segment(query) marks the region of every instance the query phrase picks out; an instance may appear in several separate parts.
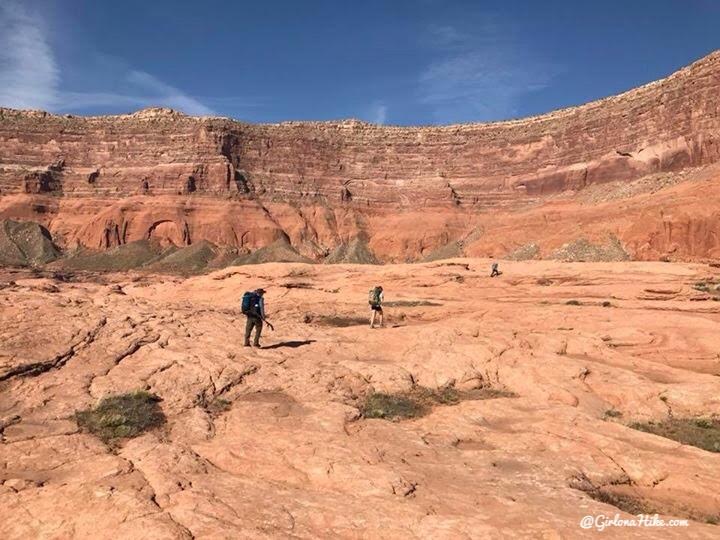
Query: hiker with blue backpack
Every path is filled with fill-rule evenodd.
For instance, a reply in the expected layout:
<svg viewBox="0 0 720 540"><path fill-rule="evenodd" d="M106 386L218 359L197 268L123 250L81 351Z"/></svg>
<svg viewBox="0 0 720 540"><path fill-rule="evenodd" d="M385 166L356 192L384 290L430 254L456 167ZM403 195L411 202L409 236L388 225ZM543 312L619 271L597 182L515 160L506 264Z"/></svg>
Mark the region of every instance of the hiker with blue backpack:
<svg viewBox="0 0 720 540"><path fill-rule="evenodd" d="M244 346L249 347L251 333L255 328L254 346L259 348L263 322L267 323L271 330L274 330L272 324L266 320L264 302L263 296L266 291L260 288L253 291L245 292L242 298L241 311L247 318L245 332Z"/></svg>
<svg viewBox="0 0 720 540"><path fill-rule="evenodd" d="M380 322L380 326L384 328L384 316L382 307L383 297L383 287L378 285L372 289L370 289L368 299L372 313L370 321L370 327L374 329L376 316L379 313Z"/></svg>

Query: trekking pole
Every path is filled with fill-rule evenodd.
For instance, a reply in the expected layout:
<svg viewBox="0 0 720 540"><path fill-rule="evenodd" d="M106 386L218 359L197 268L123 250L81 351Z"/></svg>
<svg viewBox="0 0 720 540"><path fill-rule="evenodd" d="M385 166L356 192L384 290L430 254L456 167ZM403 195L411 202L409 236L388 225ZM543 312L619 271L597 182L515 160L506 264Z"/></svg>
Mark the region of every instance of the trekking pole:
<svg viewBox="0 0 720 540"><path fill-rule="evenodd" d="M274 330L274 328L272 324L268 321L264 319L263 320L269 327L273 332Z"/></svg>

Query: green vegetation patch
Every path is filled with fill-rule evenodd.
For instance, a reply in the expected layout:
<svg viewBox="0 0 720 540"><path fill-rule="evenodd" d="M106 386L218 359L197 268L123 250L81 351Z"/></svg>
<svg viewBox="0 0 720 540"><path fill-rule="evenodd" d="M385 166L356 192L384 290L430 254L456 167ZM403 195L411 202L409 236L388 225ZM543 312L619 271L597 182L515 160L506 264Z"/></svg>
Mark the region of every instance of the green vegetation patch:
<svg viewBox="0 0 720 540"><path fill-rule="evenodd" d="M620 493L609 489L599 488L586 491L587 494L593 499L600 502L614 506L624 512L634 515L642 514L651 515L657 513L656 509L647 500L624 493Z"/></svg>
<svg viewBox="0 0 720 540"><path fill-rule="evenodd" d="M720 420L716 418L670 418L659 422L634 423L630 424L631 428L664 437L687 445L691 445L712 452L720 452Z"/></svg>
<svg viewBox="0 0 720 540"><path fill-rule="evenodd" d="M211 416L216 417L229 410L232 406L231 402L222 398L217 398L212 401L206 406L206 410Z"/></svg>
<svg viewBox="0 0 720 540"><path fill-rule="evenodd" d="M312 322L318 324L316 325L331 327L346 327L364 325L369 325L370 316L369 313L367 317L354 316L334 315L306 316L306 322Z"/></svg>
<svg viewBox="0 0 720 540"><path fill-rule="evenodd" d="M604 418L617 418L622 417L622 412L615 409L609 409L604 412Z"/></svg>
<svg viewBox="0 0 720 540"><path fill-rule="evenodd" d="M385 302L383 304L384 307L435 307L442 306L443 304L426 300L398 300Z"/></svg>
<svg viewBox="0 0 720 540"><path fill-rule="evenodd" d="M133 438L146 431L164 424L166 419L159 405L160 398L145 391L136 391L130 393L114 395L103 398L95 408L77 412L75 416L78 424L81 428L94 434L106 443L114 443L121 439Z"/></svg>
<svg viewBox="0 0 720 540"><path fill-rule="evenodd" d="M415 384L409 391L391 394L378 392L369 394L366 398L361 408L361 413L364 418L378 418L390 420L401 420L423 416L429 413L434 406L445 406L456 405L462 401L517 397L514 393L489 386L471 390L459 390L452 386L447 386L436 389L432 389Z"/></svg>
<svg viewBox="0 0 720 540"><path fill-rule="evenodd" d="M405 419L423 416L428 412L427 407L409 394L397 394L373 393L368 395L361 409L362 417L369 418L379 418L391 420L400 419Z"/></svg>

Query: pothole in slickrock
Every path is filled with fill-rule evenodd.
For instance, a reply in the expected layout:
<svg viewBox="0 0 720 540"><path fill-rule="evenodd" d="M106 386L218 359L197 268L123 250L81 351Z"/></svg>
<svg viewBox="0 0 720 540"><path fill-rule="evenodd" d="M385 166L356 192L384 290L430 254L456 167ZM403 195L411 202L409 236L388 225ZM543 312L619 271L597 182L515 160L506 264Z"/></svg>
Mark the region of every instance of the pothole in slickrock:
<svg viewBox="0 0 720 540"><path fill-rule="evenodd" d="M691 445L712 452L720 452L720 419L716 418L669 418L661 421L638 422L628 425L633 429L661 436L687 445Z"/></svg>
<svg viewBox="0 0 720 540"><path fill-rule="evenodd" d="M133 438L153 428L161 426L165 423L166 418L159 405L160 398L145 391L137 391L129 393L109 396L102 399L96 407L75 413L75 417L79 427L97 436L104 442L113 445L122 439Z"/></svg>
<svg viewBox="0 0 720 540"><path fill-rule="evenodd" d="M420 385L416 385L406 392L392 393L373 392L367 395L360 409L361 416L365 418L377 418L389 420L402 420L424 416L430 412L433 407L455 405L463 401L468 401L500 398L517 397L517 395L506 390L488 386L470 390L459 390L452 386L448 386L436 389L431 389Z"/></svg>

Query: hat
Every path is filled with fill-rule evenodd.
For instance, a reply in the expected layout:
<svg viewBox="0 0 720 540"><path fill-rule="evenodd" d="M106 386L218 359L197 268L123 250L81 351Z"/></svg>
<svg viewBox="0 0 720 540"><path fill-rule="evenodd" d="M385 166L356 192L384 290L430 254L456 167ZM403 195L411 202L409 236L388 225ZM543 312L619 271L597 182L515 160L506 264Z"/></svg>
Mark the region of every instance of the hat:
<svg viewBox="0 0 720 540"><path fill-rule="evenodd" d="M266 290L262 288L259 288L254 291L258 294L263 294L267 291Z"/></svg>

